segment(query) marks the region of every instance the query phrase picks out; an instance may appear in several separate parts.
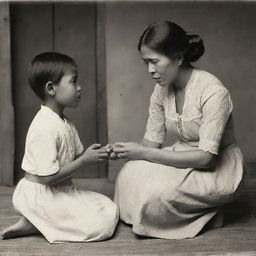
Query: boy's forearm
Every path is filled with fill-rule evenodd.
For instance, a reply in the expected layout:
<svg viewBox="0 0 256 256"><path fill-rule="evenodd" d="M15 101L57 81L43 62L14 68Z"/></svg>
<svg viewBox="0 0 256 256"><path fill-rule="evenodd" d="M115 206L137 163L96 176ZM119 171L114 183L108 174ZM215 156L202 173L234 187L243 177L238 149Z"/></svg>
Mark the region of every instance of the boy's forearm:
<svg viewBox="0 0 256 256"><path fill-rule="evenodd" d="M80 157L69 163L67 165L63 166L59 169L58 173L48 176L42 177L41 175L40 179L43 184L52 185L53 185L67 179L72 177L78 169L86 164L85 160Z"/></svg>
<svg viewBox="0 0 256 256"><path fill-rule="evenodd" d="M84 149L80 154L76 155L74 160L79 159L77 158L81 158L79 157L82 156L85 151Z"/></svg>

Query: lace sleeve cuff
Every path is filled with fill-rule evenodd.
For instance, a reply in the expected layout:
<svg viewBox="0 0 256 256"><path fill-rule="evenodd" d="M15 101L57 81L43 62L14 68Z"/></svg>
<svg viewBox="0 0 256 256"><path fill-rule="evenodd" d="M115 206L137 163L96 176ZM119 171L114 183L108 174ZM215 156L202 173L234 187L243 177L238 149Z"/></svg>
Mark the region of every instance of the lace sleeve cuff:
<svg viewBox="0 0 256 256"><path fill-rule="evenodd" d="M162 144L164 142L165 138L165 134L160 134L162 133L152 131L150 130L146 130L144 137L145 139L158 143Z"/></svg>
<svg viewBox="0 0 256 256"><path fill-rule="evenodd" d="M199 148L204 151L207 152L209 152L213 154L218 155L218 151L219 147L218 143L216 143L212 141L205 139L200 139L199 144Z"/></svg>

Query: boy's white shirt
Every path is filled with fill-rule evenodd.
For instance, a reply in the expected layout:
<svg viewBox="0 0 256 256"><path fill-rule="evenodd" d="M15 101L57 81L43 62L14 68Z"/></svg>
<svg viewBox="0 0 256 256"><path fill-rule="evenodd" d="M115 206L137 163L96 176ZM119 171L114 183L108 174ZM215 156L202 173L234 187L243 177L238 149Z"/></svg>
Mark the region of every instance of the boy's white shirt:
<svg viewBox="0 0 256 256"><path fill-rule="evenodd" d="M82 153L84 149L75 126L65 118L64 120L57 114L49 108L41 104L41 108L34 118L29 128L26 139L25 151L22 163L22 169L29 173L36 175L43 176L51 175L57 173L61 167L74 160L76 156Z"/></svg>

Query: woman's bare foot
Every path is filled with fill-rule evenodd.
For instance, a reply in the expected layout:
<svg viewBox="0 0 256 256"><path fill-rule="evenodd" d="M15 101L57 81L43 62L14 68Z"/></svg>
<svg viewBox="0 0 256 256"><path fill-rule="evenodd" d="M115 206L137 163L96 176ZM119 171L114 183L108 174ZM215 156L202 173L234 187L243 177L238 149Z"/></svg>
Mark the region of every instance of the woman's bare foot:
<svg viewBox="0 0 256 256"><path fill-rule="evenodd" d="M23 215L19 220L18 222L2 231L0 234L2 239L7 239L16 237L29 235L36 234L40 234L40 233Z"/></svg>

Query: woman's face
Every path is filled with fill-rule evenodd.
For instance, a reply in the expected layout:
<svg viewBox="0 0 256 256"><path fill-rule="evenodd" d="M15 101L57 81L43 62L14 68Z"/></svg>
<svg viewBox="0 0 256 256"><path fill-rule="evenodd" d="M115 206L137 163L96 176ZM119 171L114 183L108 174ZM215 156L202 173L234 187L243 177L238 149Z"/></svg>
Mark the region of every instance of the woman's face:
<svg viewBox="0 0 256 256"><path fill-rule="evenodd" d="M160 54L156 52L150 48L144 45L143 45L140 50L142 59L148 66L148 71L156 82L161 86L167 86L173 83L177 77L179 69L180 60L178 59L173 60L164 55Z"/></svg>

